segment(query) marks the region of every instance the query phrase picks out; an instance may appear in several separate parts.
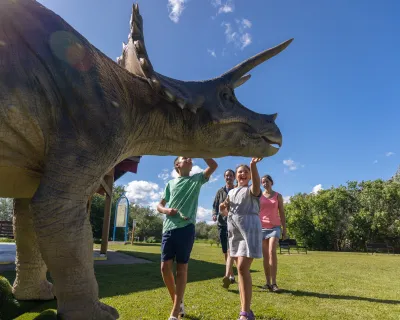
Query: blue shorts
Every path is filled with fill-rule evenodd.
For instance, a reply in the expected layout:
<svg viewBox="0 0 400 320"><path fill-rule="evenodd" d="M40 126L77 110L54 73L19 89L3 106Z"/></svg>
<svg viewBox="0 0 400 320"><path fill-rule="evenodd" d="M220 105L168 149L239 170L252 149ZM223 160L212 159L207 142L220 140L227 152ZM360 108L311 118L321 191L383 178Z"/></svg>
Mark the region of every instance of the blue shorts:
<svg viewBox="0 0 400 320"><path fill-rule="evenodd" d="M161 254L161 260L164 262L173 259L175 259L177 263L182 264L187 264L190 258L190 255L192 250L195 237L195 224L190 224L184 227L171 230L166 232L162 235Z"/></svg>
<svg viewBox="0 0 400 320"><path fill-rule="evenodd" d="M274 237L280 239L281 237L281 227L279 226L275 227L271 228L273 229L262 229L262 238L263 240L268 239Z"/></svg>

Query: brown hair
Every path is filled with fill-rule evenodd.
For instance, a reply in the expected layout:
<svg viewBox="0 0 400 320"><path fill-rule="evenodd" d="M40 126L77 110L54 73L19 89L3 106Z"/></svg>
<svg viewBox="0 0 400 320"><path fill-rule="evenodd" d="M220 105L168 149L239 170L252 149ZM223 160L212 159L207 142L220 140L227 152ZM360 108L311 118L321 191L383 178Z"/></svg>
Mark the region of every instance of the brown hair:
<svg viewBox="0 0 400 320"><path fill-rule="evenodd" d="M274 182L271 176L267 174L268 175L265 175L261 177L261 182L262 180L263 179L268 179L271 183L273 186Z"/></svg>
<svg viewBox="0 0 400 320"><path fill-rule="evenodd" d="M177 173L179 173L178 169L176 168L176 164L181 156L178 156L174 161L174 168Z"/></svg>
<svg viewBox="0 0 400 320"><path fill-rule="evenodd" d="M244 167L248 169L250 172L250 167L246 164L241 164L237 166L235 170L235 178L237 182L236 183L235 187L238 187L238 181L236 177L237 172L239 168ZM250 180L251 178L251 171L250 173Z"/></svg>

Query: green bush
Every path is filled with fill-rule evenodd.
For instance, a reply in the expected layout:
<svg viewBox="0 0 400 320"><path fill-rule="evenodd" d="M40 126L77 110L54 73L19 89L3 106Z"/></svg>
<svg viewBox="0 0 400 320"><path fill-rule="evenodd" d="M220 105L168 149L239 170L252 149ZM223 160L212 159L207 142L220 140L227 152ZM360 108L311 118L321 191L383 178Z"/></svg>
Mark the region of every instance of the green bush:
<svg viewBox="0 0 400 320"><path fill-rule="evenodd" d="M12 288L9 282L5 277L1 276L0 277L0 319L4 320L11 319L15 319L14 315L18 313L19 305L18 301L14 298L12 291Z"/></svg>
<svg viewBox="0 0 400 320"><path fill-rule="evenodd" d="M0 238L0 242L7 243L14 243L15 241L15 239L5 238Z"/></svg>
<svg viewBox="0 0 400 320"><path fill-rule="evenodd" d="M146 238L146 243L156 243L158 242L156 238L153 236L149 236L151 237Z"/></svg>

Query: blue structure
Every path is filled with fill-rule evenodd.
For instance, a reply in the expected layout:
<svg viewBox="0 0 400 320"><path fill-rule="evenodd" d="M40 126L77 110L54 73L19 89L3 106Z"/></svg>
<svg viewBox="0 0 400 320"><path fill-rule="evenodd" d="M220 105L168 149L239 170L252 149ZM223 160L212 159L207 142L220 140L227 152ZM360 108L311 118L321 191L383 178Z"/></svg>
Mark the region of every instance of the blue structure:
<svg viewBox="0 0 400 320"><path fill-rule="evenodd" d="M128 238L128 221L129 205L129 201L127 197L126 197L124 193L117 201L115 209L115 218L113 232L113 241L115 241L116 229L118 227L122 227L125 229L124 236L124 241L127 242Z"/></svg>

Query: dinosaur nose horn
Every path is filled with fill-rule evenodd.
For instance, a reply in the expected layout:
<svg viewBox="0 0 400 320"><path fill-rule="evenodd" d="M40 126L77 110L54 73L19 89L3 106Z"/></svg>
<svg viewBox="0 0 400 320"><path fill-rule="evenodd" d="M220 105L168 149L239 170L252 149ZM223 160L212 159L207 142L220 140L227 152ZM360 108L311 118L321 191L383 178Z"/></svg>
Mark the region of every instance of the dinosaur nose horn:
<svg viewBox="0 0 400 320"><path fill-rule="evenodd" d="M278 113L274 113L272 116L273 121L275 121L278 115Z"/></svg>

